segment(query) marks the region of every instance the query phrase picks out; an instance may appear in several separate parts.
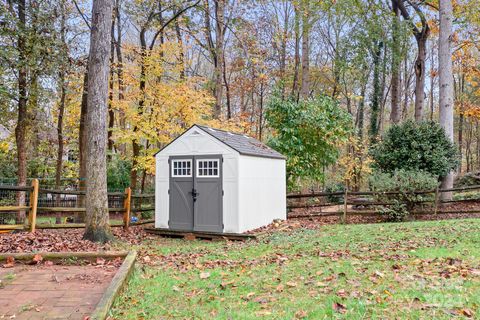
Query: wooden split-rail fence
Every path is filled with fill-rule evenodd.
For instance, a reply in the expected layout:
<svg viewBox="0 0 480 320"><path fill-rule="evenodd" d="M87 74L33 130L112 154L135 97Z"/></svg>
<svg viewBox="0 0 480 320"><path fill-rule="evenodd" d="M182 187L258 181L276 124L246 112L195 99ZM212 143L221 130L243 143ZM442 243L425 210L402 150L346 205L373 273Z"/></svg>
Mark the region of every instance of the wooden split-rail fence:
<svg viewBox="0 0 480 320"><path fill-rule="evenodd" d="M50 223L39 223L37 218L48 216L52 219L58 215L62 215L63 219L65 214L81 214L86 211L85 204L85 191L71 190L62 190L44 189L40 188L38 179L33 179L30 186L8 186L0 185L0 212L1 216L0 227L0 231L5 230L28 230L33 233L37 228L75 228L84 227L85 223L62 223L58 224ZM133 194L131 188L126 188L124 192L108 192L109 213L114 214L121 215L121 221L110 221L111 227L123 227L127 230L130 225L134 225L150 223L154 221L153 219L139 219L132 223L132 217L134 214L142 216L142 212L150 212L154 211L154 194ZM25 213L26 219L23 223L18 223L16 214L20 212ZM4 222L6 220L10 221L15 220L14 224ZM21 205L18 205L20 199L24 199L20 201Z"/></svg>
<svg viewBox="0 0 480 320"><path fill-rule="evenodd" d="M359 191L349 191L349 190L334 192L323 192L291 193L287 195L287 201L288 217L292 218L340 216L344 223L349 215L374 215L380 213L380 208L394 204L393 202L375 200L380 196L384 196L381 198L388 198L388 196L403 195L407 194L421 197L415 201L416 205L415 210L409 213L414 215L443 214L473 214L480 213L480 192L475 192L480 190L480 185L442 189L412 191L404 192L399 191L391 192ZM471 209L444 209L442 205L465 203L467 202L473 203L478 202L478 207ZM453 198L450 200L442 200L441 193L451 193ZM296 209L309 209L311 212L295 212ZM314 213L311 209L317 209Z"/></svg>

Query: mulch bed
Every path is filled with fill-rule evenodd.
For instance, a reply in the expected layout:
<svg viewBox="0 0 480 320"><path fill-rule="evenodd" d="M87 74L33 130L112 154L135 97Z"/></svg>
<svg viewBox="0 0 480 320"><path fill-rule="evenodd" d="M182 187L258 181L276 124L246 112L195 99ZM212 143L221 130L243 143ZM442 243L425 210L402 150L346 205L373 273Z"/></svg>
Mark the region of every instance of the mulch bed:
<svg viewBox="0 0 480 320"><path fill-rule="evenodd" d="M46 252L73 252L96 251L103 251L110 250L111 245L107 244L103 245L82 239L84 229L59 229L51 230L45 229L43 230L38 230L34 233L20 232L14 233L0 234L0 253ZM132 226L127 232L121 228L111 228L116 239L132 244L138 244L144 239L150 237L144 230L143 226Z"/></svg>

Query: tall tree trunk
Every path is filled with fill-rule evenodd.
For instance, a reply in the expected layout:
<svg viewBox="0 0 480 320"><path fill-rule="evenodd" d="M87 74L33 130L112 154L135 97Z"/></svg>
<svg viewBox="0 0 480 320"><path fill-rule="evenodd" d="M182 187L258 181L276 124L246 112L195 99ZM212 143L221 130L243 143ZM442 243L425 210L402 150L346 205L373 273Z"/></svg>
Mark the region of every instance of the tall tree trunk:
<svg viewBox="0 0 480 320"><path fill-rule="evenodd" d="M183 81L185 80L185 66L184 49L182 36L180 26L178 19L176 19L174 25L177 38L178 46L179 44L180 52L178 62L180 66L180 80Z"/></svg>
<svg viewBox="0 0 480 320"><path fill-rule="evenodd" d="M285 97L285 91L286 69L287 48L288 32L289 21L288 8L288 4L287 0L284 4L284 17L282 35L281 39L280 52L279 78L281 85L281 95L283 100Z"/></svg>
<svg viewBox="0 0 480 320"><path fill-rule="evenodd" d="M401 65L401 59L400 32L400 12L398 7L396 1L392 1L392 6L394 15L393 20L392 40L393 44L392 60L391 91L391 108L390 121L394 124L399 123L401 118L400 100L401 94L401 71L400 73Z"/></svg>
<svg viewBox="0 0 480 320"><path fill-rule="evenodd" d="M107 133L108 149L109 153L107 155L107 159L111 160L112 156L114 152L113 129L115 124L115 112L113 106L114 84L114 67L115 45L115 17L113 17L111 25L110 52L110 58L109 65L110 63L109 82L108 109L108 129ZM113 11L116 12L116 10Z"/></svg>
<svg viewBox="0 0 480 320"><path fill-rule="evenodd" d="M223 59L223 79L225 87L226 104L227 108L227 119L231 119L232 117L233 109L232 111L231 100L231 96L229 83L228 81L226 72L227 72L226 66L225 59Z"/></svg>
<svg viewBox="0 0 480 320"><path fill-rule="evenodd" d="M298 9L298 5L294 5L295 16L294 19L295 42L295 46L294 51L295 49L294 58L294 73L292 89L291 96L293 97L297 97L299 78L300 55L300 10Z"/></svg>
<svg viewBox="0 0 480 320"><path fill-rule="evenodd" d="M439 93L440 97L439 102L439 120L440 124L444 129L447 136L453 143L454 139L454 130L453 123L454 101L453 70L451 48L452 32L453 10L451 0L440 0L439 7L440 22L439 39ZM451 172L442 178L442 189L453 188L454 173ZM442 200L448 200L452 198L452 193L442 193Z"/></svg>
<svg viewBox="0 0 480 320"><path fill-rule="evenodd" d="M63 121L65 108L66 90L65 75L65 71L62 69L60 77L61 95L59 105L58 117L57 122L57 138L58 142L57 157L56 165L55 182L55 190L60 188L63 163L64 144L63 131ZM61 215L59 212L56 216L56 224L61 224ZM60 199L60 195L57 195L57 201L61 200Z"/></svg>
<svg viewBox="0 0 480 320"><path fill-rule="evenodd" d="M430 87L430 120L433 121L434 113L434 102L435 104L434 97L435 77L435 72L434 74L435 68L434 50L434 46L432 43L431 48L431 62Z"/></svg>
<svg viewBox="0 0 480 320"><path fill-rule="evenodd" d="M365 99L366 91L368 80L368 76L365 80L361 90L359 104L357 112L357 119L356 124L358 132L358 136L362 141L364 132L363 133L364 127L364 119Z"/></svg>
<svg viewBox="0 0 480 320"><path fill-rule="evenodd" d="M58 114L57 125L57 137L58 143L55 180L55 189L59 190L60 186L63 162L64 144L63 133L63 120L65 108L66 92L66 86L65 75L66 71L67 55L65 51L67 45L65 39L65 35L66 31L65 26L66 19L65 6L65 0L60 2L61 10L61 31L60 29L61 42L63 46L62 54L64 55L60 72L59 77L60 93L61 91L60 97ZM56 216L56 224L61 224L61 213L59 212ZM61 201L60 200L60 195L57 195L57 202Z"/></svg>
<svg viewBox="0 0 480 320"><path fill-rule="evenodd" d="M27 77L26 54L26 40L25 36L26 18L25 10L26 8L26 0L18 0L18 40L19 61L18 82L18 113L17 122L15 130L15 134L17 150L17 164L18 168L17 175L18 180L17 183L20 186L26 186L27 180L27 156L26 135L28 122L27 115L27 104L28 100L27 93ZM16 217L16 224L23 224L26 216L25 211L18 211ZM25 206L25 192L18 192L18 206Z"/></svg>
<svg viewBox="0 0 480 320"><path fill-rule="evenodd" d="M82 94L80 115L79 134L78 145L79 143L79 180L78 187L79 191L86 191L86 175L87 169L86 165L87 153L86 143L87 139L87 121L88 107L87 103L88 93L88 65L87 69L84 74L83 85L83 90ZM83 223L85 219L85 215L82 213L77 213L75 220L76 223ZM78 198L78 206L83 208L85 205L85 196L81 195Z"/></svg>
<svg viewBox="0 0 480 320"><path fill-rule="evenodd" d="M309 64L310 60L309 56L310 50L309 36L310 30L310 25L308 8L306 8L306 1L302 1L301 14L302 12L302 55L301 59L302 67L302 80L300 92L300 98L306 100L310 93L310 71Z"/></svg>
<svg viewBox="0 0 480 320"><path fill-rule="evenodd" d="M426 69L425 65L426 55L426 46L428 35L420 35L416 37L417 41L417 46L418 50L417 57L415 64L415 73L416 77L415 92L415 112L414 117L416 122L419 122L423 120L425 93L424 94L425 86L425 73Z"/></svg>
<svg viewBox="0 0 480 320"><path fill-rule="evenodd" d="M216 59L215 72L215 115L217 119L221 119L222 110L223 88L223 77L224 55L223 48L224 44L225 16L225 0L215 0L216 33L215 42Z"/></svg>
<svg viewBox="0 0 480 320"><path fill-rule="evenodd" d="M459 105L460 105L459 115L458 136L458 145L459 153L460 161L459 159L460 164L458 170L459 174L460 173L462 172L463 152L463 135L465 118L464 117L464 107L463 103L464 103L463 99L464 92L465 76L463 73L459 80L458 96L457 96L460 101ZM467 165L467 172L469 171Z"/></svg>
<svg viewBox="0 0 480 320"><path fill-rule="evenodd" d="M92 23L88 69L88 86L89 90L87 124L88 133L87 140L87 182L86 201L86 225L84 239L100 242L107 242L111 237L109 222L106 168L107 138L108 88L109 59L110 53L110 31L112 20L113 1L107 0L93 0L92 13Z"/></svg>
<svg viewBox="0 0 480 320"><path fill-rule="evenodd" d="M382 55L383 44L381 41L377 41L374 48L373 57L373 66L374 70L373 79L373 89L371 103L371 111L369 133L370 139L373 140L377 137L379 128L378 127L378 122L380 102L381 98L380 77L381 59Z"/></svg>
<svg viewBox="0 0 480 320"><path fill-rule="evenodd" d="M124 94L125 88L124 84L123 67L122 41L122 32L121 19L120 0L116 0L115 7L116 12L115 16L117 20L116 26L117 30L117 37L115 43L117 62L117 70L118 92L118 100L120 101L124 100ZM121 109L119 112L119 125L122 130L126 130L126 125L125 112ZM119 152L124 156L126 152L126 146L124 142L118 146Z"/></svg>

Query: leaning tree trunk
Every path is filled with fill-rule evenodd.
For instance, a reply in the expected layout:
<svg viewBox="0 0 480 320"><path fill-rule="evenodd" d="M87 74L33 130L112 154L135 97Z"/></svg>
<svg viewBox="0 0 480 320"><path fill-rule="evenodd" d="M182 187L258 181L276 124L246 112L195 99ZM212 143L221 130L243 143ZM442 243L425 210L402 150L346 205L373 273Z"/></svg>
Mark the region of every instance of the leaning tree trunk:
<svg viewBox="0 0 480 320"><path fill-rule="evenodd" d="M84 238L92 241L105 242L112 238L109 226L108 203L106 171L107 137L107 123L108 107L107 103L108 93L108 83L110 48L110 29L112 21L112 15L113 1L107 0L93 0L92 17L92 25L90 41L90 49L88 67L88 86L89 90L87 101L88 106L87 125L88 132L87 139L87 157L86 161L87 173L86 208L86 226Z"/></svg>
<svg viewBox="0 0 480 320"><path fill-rule="evenodd" d="M439 120L440 124L444 129L447 136L453 143L454 139L454 129L453 125L454 103L453 70L451 48L453 9L451 0L440 0L440 6L439 11L440 19L439 42L439 114ZM452 188L453 186L454 173L450 172L442 179L442 188L445 189ZM448 193L442 193L442 200L448 200L452 198L452 192Z"/></svg>

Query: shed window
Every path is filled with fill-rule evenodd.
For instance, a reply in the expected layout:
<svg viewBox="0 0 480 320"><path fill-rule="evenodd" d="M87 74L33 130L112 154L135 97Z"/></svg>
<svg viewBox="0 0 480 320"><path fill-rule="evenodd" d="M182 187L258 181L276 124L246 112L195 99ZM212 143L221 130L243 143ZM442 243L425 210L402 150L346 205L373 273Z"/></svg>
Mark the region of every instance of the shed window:
<svg viewBox="0 0 480 320"><path fill-rule="evenodd" d="M172 177L191 177L192 175L192 161L190 160L173 160L172 163Z"/></svg>
<svg viewBox="0 0 480 320"><path fill-rule="evenodd" d="M197 160L197 177L219 177L219 160L217 159L204 159L200 160Z"/></svg>

